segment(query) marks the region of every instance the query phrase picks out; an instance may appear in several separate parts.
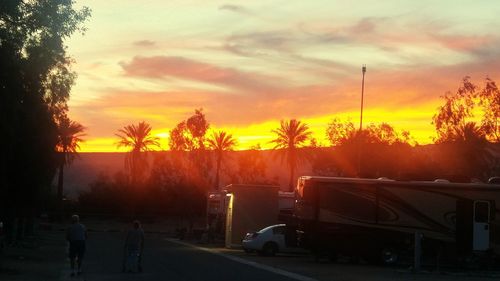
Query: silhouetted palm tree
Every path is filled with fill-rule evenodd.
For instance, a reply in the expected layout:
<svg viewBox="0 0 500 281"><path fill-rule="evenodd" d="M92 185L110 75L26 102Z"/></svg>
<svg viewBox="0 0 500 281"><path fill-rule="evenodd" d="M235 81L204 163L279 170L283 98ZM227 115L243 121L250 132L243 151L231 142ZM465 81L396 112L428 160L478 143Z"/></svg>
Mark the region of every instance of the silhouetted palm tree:
<svg viewBox="0 0 500 281"><path fill-rule="evenodd" d="M61 202L63 195L64 167L71 164L77 154L77 152L80 148L79 144L83 141L82 137L84 136L85 127L79 123L71 120L64 115L58 123L58 141L55 149L59 152L60 158L58 180L57 199Z"/></svg>
<svg viewBox="0 0 500 281"><path fill-rule="evenodd" d="M452 135L449 136L449 142L456 147L456 155L462 155L462 172L465 173L466 171L471 172L470 176L485 177L484 173L487 172L489 163L492 159L491 151L488 150L488 143L485 130L474 122L468 122L456 128L452 131Z"/></svg>
<svg viewBox="0 0 500 281"><path fill-rule="evenodd" d="M272 130L272 132L277 134L277 138L270 142L275 144L274 149L284 149L284 155L287 159L290 171L289 186L290 191L293 191L294 187L294 182L295 170L297 166L299 158L298 148L304 145L304 144L309 138L311 134L309 128L306 124L294 119L287 121L281 120L279 129Z"/></svg>
<svg viewBox="0 0 500 281"><path fill-rule="evenodd" d="M160 147L159 138L151 135L151 125L143 121L136 125L128 125L118 131L117 135L120 139L117 143L117 147L130 147L130 151L125 158L125 168L129 171L132 184L135 184L142 176L148 165L147 158L142 152L146 152L151 151L152 146Z"/></svg>
<svg viewBox="0 0 500 281"><path fill-rule="evenodd" d="M477 142L481 143L486 141L486 132L474 122L468 122L454 129L453 134L453 135L449 137L453 140L458 141L463 141L476 143Z"/></svg>
<svg viewBox="0 0 500 281"><path fill-rule="evenodd" d="M216 171L215 186L215 190L218 190L219 186L220 170L223 156L225 151L232 150L237 143L236 139L234 139L232 135L227 133L223 131L214 132L212 136L207 140L209 148L215 151L216 155Z"/></svg>

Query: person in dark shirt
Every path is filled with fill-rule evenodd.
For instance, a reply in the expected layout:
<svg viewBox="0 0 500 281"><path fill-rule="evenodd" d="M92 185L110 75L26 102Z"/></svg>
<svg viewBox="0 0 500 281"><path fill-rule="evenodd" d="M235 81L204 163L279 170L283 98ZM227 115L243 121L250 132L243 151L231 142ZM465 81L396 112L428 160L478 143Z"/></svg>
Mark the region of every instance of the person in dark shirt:
<svg viewBox="0 0 500 281"><path fill-rule="evenodd" d="M139 221L133 221L133 228L128 231L125 242L124 251L125 255L123 265L123 271L133 272L133 267L137 267L137 272L142 272L142 267L141 263L142 255L144 244L144 232Z"/></svg>
<svg viewBox="0 0 500 281"><path fill-rule="evenodd" d="M71 219L72 223L68 228L66 234L66 239L69 244L69 255L71 270L71 276L75 276L75 261L77 261L77 270L76 274L81 275L82 271L82 263L84 256L86 248L86 240L88 236L87 231L84 225L79 222L79 215L73 215Z"/></svg>

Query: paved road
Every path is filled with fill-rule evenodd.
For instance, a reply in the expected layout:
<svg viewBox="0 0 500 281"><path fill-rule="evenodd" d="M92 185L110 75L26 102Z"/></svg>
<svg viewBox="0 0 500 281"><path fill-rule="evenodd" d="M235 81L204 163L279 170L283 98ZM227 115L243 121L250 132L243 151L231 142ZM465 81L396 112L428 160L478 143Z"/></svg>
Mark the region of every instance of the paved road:
<svg viewBox="0 0 500 281"><path fill-rule="evenodd" d="M84 262L84 276L80 278L69 278L69 269L61 273L61 280L87 280L91 281L112 280L146 280L193 281L227 280L250 281L263 280L284 281L298 280L270 271L229 259L223 256L205 251L186 245L175 243L155 234L146 235L143 263L144 273L121 273L121 262L124 233L90 233L87 252Z"/></svg>

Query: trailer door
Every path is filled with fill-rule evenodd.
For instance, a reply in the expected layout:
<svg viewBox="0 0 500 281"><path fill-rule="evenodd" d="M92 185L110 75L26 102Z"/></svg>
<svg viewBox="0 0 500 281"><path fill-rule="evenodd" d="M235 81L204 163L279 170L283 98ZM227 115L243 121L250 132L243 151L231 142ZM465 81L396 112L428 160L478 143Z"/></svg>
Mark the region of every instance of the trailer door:
<svg viewBox="0 0 500 281"><path fill-rule="evenodd" d="M474 201L474 210L473 233L473 251L484 251L489 249L490 247L489 243L490 239L490 228L489 224L490 220L490 201Z"/></svg>

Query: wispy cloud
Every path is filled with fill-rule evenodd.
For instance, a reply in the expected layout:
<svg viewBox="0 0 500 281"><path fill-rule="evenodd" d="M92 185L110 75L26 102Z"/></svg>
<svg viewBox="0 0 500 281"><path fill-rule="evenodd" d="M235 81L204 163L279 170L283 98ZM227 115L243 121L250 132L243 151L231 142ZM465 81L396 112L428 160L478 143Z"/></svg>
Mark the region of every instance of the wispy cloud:
<svg viewBox="0 0 500 281"><path fill-rule="evenodd" d="M134 47L135 46L142 47L151 47L156 45L156 42L149 40L141 40L133 42Z"/></svg>
<svg viewBox="0 0 500 281"><path fill-rule="evenodd" d="M231 4L225 4L220 6L219 5L219 10L225 10L237 13L244 14L250 14L250 11L246 8L244 6Z"/></svg>
<svg viewBox="0 0 500 281"><path fill-rule="evenodd" d="M181 57L156 56L152 57L146 57L136 56L129 62L125 62L119 63L127 76L150 78L174 77L223 86L244 91L257 91L268 92L273 90L281 82L281 78L256 73L241 71L234 68L228 68L222 67Z"/></svg>

